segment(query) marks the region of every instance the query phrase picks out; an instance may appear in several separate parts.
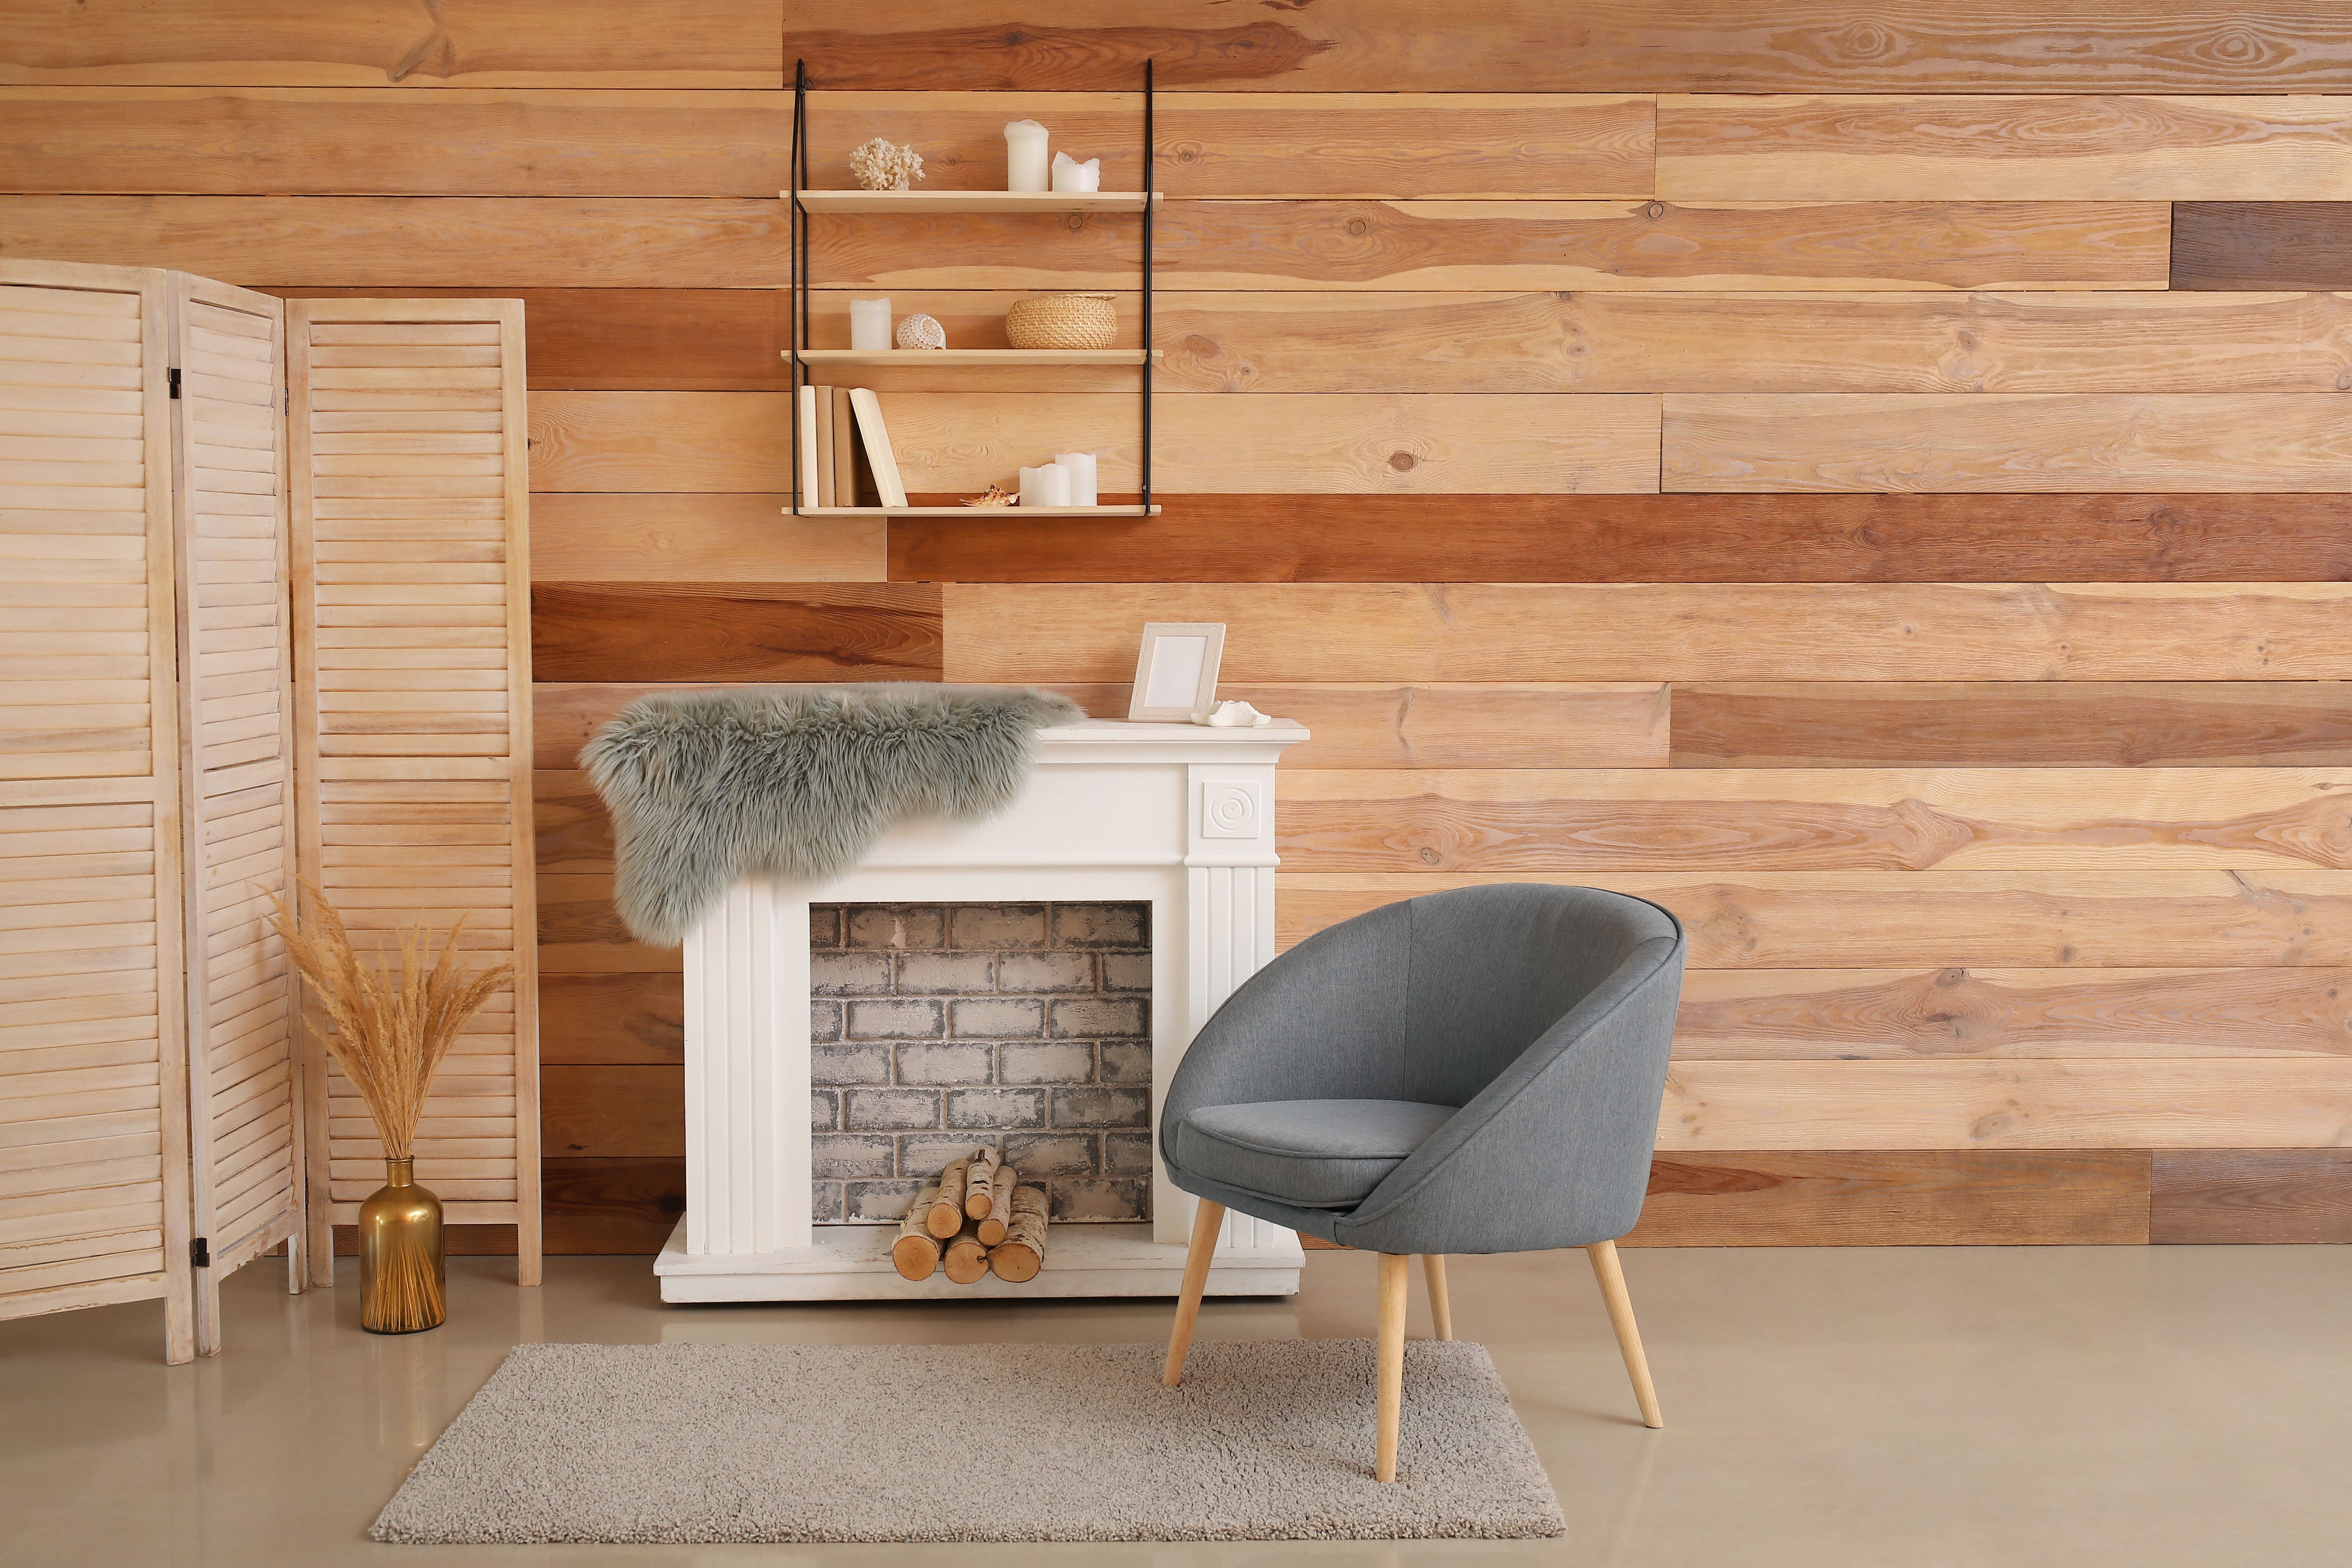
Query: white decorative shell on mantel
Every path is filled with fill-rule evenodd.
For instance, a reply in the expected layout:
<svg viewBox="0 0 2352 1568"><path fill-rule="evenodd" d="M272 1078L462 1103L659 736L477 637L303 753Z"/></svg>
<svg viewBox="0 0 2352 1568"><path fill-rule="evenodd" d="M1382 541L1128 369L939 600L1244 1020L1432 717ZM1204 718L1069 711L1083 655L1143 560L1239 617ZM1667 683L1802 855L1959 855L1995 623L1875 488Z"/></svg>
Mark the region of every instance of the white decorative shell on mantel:
<svg viewBox="0 0 2352 1568"><path fill-rule="evenodd" d="M913 350L942 350L946 345L946 336L943 326L933 317L921 313L912 313L902 319L896 328L896 341L898 348Z"/></svg>

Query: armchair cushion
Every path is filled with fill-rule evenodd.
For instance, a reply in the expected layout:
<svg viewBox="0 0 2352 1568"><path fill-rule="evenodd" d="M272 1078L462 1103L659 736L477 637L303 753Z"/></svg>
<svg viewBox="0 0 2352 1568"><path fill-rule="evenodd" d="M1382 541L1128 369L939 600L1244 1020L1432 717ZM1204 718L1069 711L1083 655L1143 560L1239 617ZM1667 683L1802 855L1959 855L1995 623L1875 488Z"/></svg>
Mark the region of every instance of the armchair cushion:
<svg viewBox="0 0 2352 1568"><path fill-rule="evenodd" d="M1174 1152L1182 1167L1219 1183L1306 1208L1351 1208L1455 1113L1455 1107L1389 1100L1304 1100L1200 1107L1185 1114L1174 1131Z"/></svg>

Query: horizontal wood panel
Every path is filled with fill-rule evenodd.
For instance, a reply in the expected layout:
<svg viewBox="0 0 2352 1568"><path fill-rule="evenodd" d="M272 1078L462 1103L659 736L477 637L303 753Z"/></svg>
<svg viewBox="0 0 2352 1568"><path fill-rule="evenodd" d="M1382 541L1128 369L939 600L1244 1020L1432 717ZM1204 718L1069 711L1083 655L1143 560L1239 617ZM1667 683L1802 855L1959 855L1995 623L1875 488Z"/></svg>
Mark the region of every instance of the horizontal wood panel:
<svg viewBox="0 0 2352 1568"><path fill-rule="evenodd" d="M1636 395L1580 398L1335 395L1292 397L1264 405L1230 399L1174 396L1154 399L1154 490L1386 492L1647 491L1657 487L1658 400ZM775 490L791 487L789 399L782 394L547 392L530 397L535 490ZM896 458L909 491L979 493L992 483L1016 489L1019 468L1062 451L1096 451L1104 491L1133 492L1139 479L1140 427L1133 393L1004 397L990 393L891 393L880 401Z"/></svg>
<svg viewBox="0 0 2352 1568"><path fill-rule="evenodd" d="M2200 1244L2288 1243L2352 1244L2352 1149L2158 1150L2154 1156L2149 1240L2158 1243Z"/></svg>
<svg viewBox="0 0 2352 1568"><path fill-rule="evenodd" d="M1855 584L995 584L955 583L945 589L949 680L1097 681L1131 680L1139 626L1152 619L1227 622L1223 673L1240 681L1756 680L2344 679L2352 677L2352 649L2341 633L2352 587L2329 584L2089 585Z"/></svg>
<svg viewBox="0 0 2352 1568"><path fill-rule="evenodd" d="M2019 767L2211 765L2352 766L2352 683L2197 682L1683 684L1672 691L1672 762L1676 767L1989 766Z"/></svg>
<svg viewBox="0 0 2352 1568"><path fill-rule="evenodd" d="M885 530L880 518L788 517L791 494L751 492L541 492L532 499L531 571L538 581L644 582L880 582L886 576Z"/></svg>
<svg viewBox="0 0 2352 1568"><path fill-rule="evenodd" d="M683 993L678 978L665 974L554 974L543 978L541 988L541 1055L543 1065L682 1065L684 1058Z"/></svg>
<svg viewBox="0 0 2352 1568"><path fill-rule="evenodd" d="M1344 290L1689 289L2163 289L2168 273L2169 208L2148 203L1986 204L1938 203L1716 205L1589 201L1335 201L1170 203L1154 225L1155 282L1181 289ZM814 227L809 250L811 279L825 287L941 289L1131 288L1139 258L1132 219L972 216L874 216ZM690 271L680 281L712 281Z"/></svg>
<svg viewBox="0 0 2352 1568"><path fill-rule="evenodd" d="M937 586L768 584L540 584L532 589L533 673L547 681L662 680L798 681L940 679L940 591Z"/></svg>
<svg viewBox="0 0 2352 1568"><path fill-rule="evenodd" d="M1955 965L1925 972L1888 970L1715 970L1687 976L1675 1027L1675 1057L1682 1060L1843 1060L1928 1058L2352 1057L2352 971L2336 968L2024 970L1973 969Z"/></svg>
<svg viewBox="0 0 2352 1568"><path fill-rule="evenodd" d="M341 286L394 292L418 287L450 287L479 297L523 288L780 288L789 281L783 205L773 199L0 195L1 256L180 268L247 287Z"/></svg>
<svg viewBox="0 0 2352 1568"><path fill-rule="evenodd" d="M2149 1154L2144 1151L1970 1151L1748 1152L1663 1154L1654 1159L1642 1219L1622 1246L2137 1245L2149 1240Z"/></svg>
<svg viewBox="0 0 2352 1568"><path fill-rule="evenodd" d="M664 1248L684 1211L685 1162L679 1157L549 1158L542 1165L542 1196L547 1250L560 1255L656 1254Z"/></svg>
<svg viewBox="0 0 2352 1568"><path fill-rule="evenodd" d="M621 923L613 901L610 836L600 809L590 822L583 812L570 818L574 833L541 831L542 857L548 866L593 865L603 868L592 873L576 875L543 869L538 879L540 958L542 975L667 975L675 978L682 973L681 950L636 943Z"/></svg>
<svg viewBox="0 0 2352 1568"><path fill-rule="evenodd" d="M1571 8L1480 0L1447 5L1440 26L1424 0L1360 0L1343 8L1310 7L1240 13L1216 0L1168 0L1141 16L1119 0L1066 0L1024 9L1019 27L1006 28L1002 12L961 7L896 16L855 0L795 0L791 44L822 87L878 89L1117 89L1132 87L1145 59L1155 59L1161 84L1255 90L1349 89L1626 91L2039 91L2341 92L2352 88L2352 50L2327 0L2274 0L2256 12L2184 8L2172 0L2105 0L2093 26L2076 13L2021 0L1998 0L1959 10L1906 0L1884 0L1863 16L1846 9L1812 15L1758 0L1698 0L1664 8L1649 0L1586 0Z"/></svg>
<svg viewBox="0 0 2352 1568"><path fill-rule="evenodd" d="M167 0L164 5L118 8L40 0L16 0L0 14L0 81L151 84L298 84L434 87L448 82L495 85L782 87L782 0L668 0L656 8L622 0L440 0L366 5L320 5L311 0Z"/></svg>
<svg viewBox="0 0 2352 1568"><path fill-rule="evenodd" d="M2305 202L2219 201L2179 204L2175 208L2170 287L2177 289L2352 289L2352 205L2341 201Z"/></svg>
<svg viewBox="0 0 2352 1568"><path fill-rule="evenodd" d="M1841 94L1779 97L1669 96L1657 103L1657 195L1674 201L1740 200L2338 200L2352 198L2352 102L2323 97L2156 98L2116 96L1870 96Z"/></svg>
<svg viewBox="0 0 2352 1568"><path fill-rule="evenodd" d="M2352 542L2336 496L2124 495L1826 495L1493 496L1193 496L1154 494L1164 514L1147 521L1098 520L1085 526L1011 516L894 520L887 534L892 580L974 583L1588 583L1665 584L2331 581L2352 577Z"/></svg>
<svg viewBox="0 0 2352 1568"><path fill-rule="evenodd" d="M1984 1061L1694 1062L1675 1064L1668 1076L1659 1134L1661 1149L2301 1148L2352 1142L2352 1058L2200 1061Z"/></svg>
<svg viewBox="0 0 2352 1568"><path fill-rule="evenodd" d="M1671 395L1666 399L1661 489L1684 491L2094 491L2339 492L2352 490L2352 428L2337 396L2173 395Z"/></svg>
<svg viewBox="0 0 2352 1568"><path fill-rule="evenodd" d="M542 1148L553 1159L590 1156L682 1157L686 1150L683 1067L664 1065L602 1066L547 1064L541 1072Z"/></svg>
<svg viewBox="0 0 2352 1568"><path fill-rule="evenodd" d="M1303 871L1685 871L1701 868L1780 870L2352 868L2352 772L2311 770L1789 770L1435 773L1321 771L1287 776L1276 804L1277 840L1286 865Z"/></svg>

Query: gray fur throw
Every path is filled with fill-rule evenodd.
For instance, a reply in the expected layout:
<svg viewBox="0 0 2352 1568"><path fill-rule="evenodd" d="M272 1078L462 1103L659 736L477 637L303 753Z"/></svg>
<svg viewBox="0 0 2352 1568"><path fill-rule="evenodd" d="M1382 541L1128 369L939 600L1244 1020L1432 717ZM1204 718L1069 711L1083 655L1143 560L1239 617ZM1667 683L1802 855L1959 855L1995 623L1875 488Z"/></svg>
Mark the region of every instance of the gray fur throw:
<svg viewBox="0 0 2352 1568"><path fill-rule="evenodd" d="M1013 804L1034 762L1036 729L1084 717L1067 698L1036 689L884 683L852 687L773 687L653 695L638 700L598 731L581 757L615 826L617 910L632 934L646 942L673 946L744 877L821 881L845 872L886 829L899 819L928 816L960 822L981 821Z"/></svg>

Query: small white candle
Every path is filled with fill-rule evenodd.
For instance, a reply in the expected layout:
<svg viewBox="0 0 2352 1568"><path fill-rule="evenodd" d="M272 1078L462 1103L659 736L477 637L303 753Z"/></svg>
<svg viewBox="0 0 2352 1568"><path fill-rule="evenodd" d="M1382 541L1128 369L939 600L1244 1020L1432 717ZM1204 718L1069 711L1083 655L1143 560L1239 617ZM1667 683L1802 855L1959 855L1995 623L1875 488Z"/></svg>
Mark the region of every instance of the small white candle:
<svg viewBox="0 0 2352 1568"><path fill-rule="evenodd" d="M1056 193L1083 193L1098 192L1100 188L1100 159L1097 158L1079 163L1066 153L1056 153L1054 157L1052 166L1052 190Z"/></svg>
<svg viewBox="0 0 2352 1568"><path fill-rule="evenodd" d="M1008 192L1044 192L1048 189L1047 130L1038 121L1024 120L1008 123L1003 130L1008 146Z"/></svg>
<svg viewBox="0 0 2352 1568"><path fill-rule="evenodd" d="M1021 468L1019 483L1021 504L1024 508L1069 507L1072 503L1071 470L1057 462L1037 467Z"/></svg>
<svg viewBox="0 0 2352 1568"><path fill-rule="evenodd" d="M1091 453L1055 453L1055 464L1069 469L1071 474L1071 505L1094 506L1097 504L1097 469L1096 455Z"/></svg>
<svg viewBox="0 0 2352 1568"><path fill-rule="evenodd" d="M891 302L887 298L852 300L850 307L852 349L860 352L890 350L892 325Z"/></svg>

